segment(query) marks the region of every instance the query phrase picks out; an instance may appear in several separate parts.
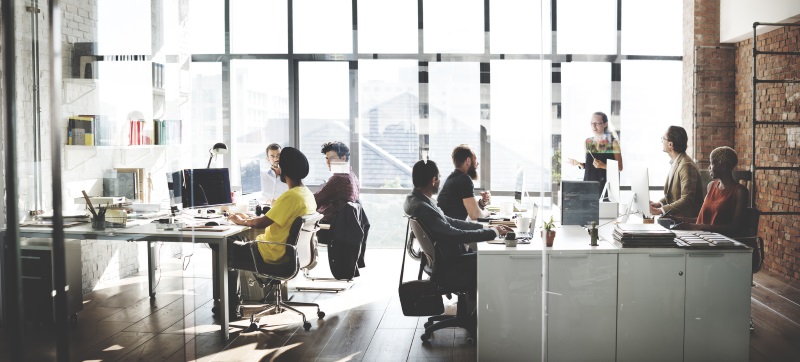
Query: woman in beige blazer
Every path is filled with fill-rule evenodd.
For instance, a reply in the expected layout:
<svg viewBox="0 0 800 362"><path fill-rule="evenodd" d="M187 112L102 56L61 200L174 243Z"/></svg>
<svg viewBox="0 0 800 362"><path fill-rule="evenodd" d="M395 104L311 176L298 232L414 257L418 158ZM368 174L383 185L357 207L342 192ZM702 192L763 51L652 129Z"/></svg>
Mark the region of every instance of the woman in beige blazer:
<svg viewBox="0 0 800 362"><path fill-rule="evenodd" d="M664 197L657 202L650 202L650 214L655 215L660 215L696 218L703 203L703 192L699 170L694 161L685 153L688 142L688 136L684 128L677 126L670 126L666 132L661 138L664 152L670 156L672 167L665 183L664 190Z"/></svg>

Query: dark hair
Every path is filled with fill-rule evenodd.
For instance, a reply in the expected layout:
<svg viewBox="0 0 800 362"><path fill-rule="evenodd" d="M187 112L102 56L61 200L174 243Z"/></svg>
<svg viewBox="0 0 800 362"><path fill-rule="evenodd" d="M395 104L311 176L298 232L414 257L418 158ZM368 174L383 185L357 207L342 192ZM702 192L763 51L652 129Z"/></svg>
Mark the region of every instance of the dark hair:
<svg viewBox="0 0 800 362"><path fill-rule="evenodd" d="M452 152L451 156L455 167L460 167L467 159L472 158L473 152L469 145L465 144L461 144L455 148Z"/></svg>
<svg viewBox="0 0 800 362"><path fill-rule="evenodd" d="M420 160L413 166L412 173L412 179L414 187L423 187L427 185L433 178L439 176L439 170L435 162L430 160Z"/></svg>
<svg viewBox="0 0 800 362"><path fill-rule="evenodd" d="M603 122L604 123L608 123L608 118L606 114L598 111L599 112L594 112L593 115L597 115L601 117Z"/></svg>
<svg viewBox="0 0 800 362"><path fill-rule="evenodd" d="M322 145L321 154L325 154L330 151L335 151L339 157L346 157L345 160L349 162L350 152L349 147L342 142L338 141L334 141L332 142L328 142Z"/></svg>
<svg viewBox="0 0 800 362"><path fill-rule="evenodd" d="M670 126L667 131L667 141L672 142L674 150L679 153L685 152L688 146L688 137L687 133L683 127L677 126Z"/></svg>
<svg viewBox="0 0 800 362"><path fill-rule="evenodd" d="M277 143L271 143L273 144L269 144L266 149L267 152L271 150L280 151L282 147Z"/></svg>

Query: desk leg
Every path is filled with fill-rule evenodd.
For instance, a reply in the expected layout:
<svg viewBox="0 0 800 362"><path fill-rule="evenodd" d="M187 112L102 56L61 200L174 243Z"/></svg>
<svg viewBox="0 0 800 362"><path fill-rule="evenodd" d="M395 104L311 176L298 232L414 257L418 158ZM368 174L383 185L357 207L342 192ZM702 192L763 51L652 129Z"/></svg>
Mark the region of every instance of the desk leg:
<svg viewBox="0 0 800 362"><path fill-rule="evenodd" d="M219 291L220 291L219 278L219 250L216 245L210 245L212 250L212 299L216 304L220 300L220 296Z"/></svg>
<svg viewBox="0 0 800 362"><path fill-rule="evenodd" d="M156 259L156 243L147 240L148 279L149 285L149 294L151 298L155 298L155 292L156 282L155 278Z"/></svg>
<svg viewBox="0 0 800 362"><path fill-rule="evenodd" d="M222 323L222 337L224 343L229 339L229 334L228 295L228 287L229 289L227 272L228 266L227 247L228 245L227 238L223 238L218 248L217 259L218 266L217 271L217 278L219 287L219 295L220 301L219 308L219 312Z"/></svg>

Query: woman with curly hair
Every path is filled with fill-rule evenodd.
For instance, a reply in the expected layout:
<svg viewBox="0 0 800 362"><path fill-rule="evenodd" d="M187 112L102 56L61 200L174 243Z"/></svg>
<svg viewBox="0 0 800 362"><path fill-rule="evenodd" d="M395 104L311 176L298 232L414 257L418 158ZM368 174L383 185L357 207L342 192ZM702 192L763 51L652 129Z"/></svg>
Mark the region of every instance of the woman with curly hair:
<svg viewBox="0 0 800 362"><path fill-rule="evenodd" d="M707 187L707 193L698 216L696 220L677 218L676 219L687 222L679 225L672 229L693 230L699 230L715 232L731 237L738 236L743 232L747 224L744 219L746 205L748 200L748 190L734 179L733 172L738 162L738 156L732 148L724 146L714 149L711 153L709 170L711 174L712 180Z"/></svg>

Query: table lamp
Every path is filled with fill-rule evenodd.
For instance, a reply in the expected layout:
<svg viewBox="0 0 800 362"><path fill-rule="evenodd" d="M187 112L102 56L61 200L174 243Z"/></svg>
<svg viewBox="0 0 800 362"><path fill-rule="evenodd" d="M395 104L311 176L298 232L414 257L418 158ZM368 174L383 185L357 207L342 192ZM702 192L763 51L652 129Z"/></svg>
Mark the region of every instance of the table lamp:
<svg viewBox="0 0 800 362"><path fill-rule="evenodd" d="M228 150L227 145L221 142L214 144L214 146L209 150L210 156L208 163L207 168L210 168L210 165L214 157L219 154L227 154Z"/></svg>

